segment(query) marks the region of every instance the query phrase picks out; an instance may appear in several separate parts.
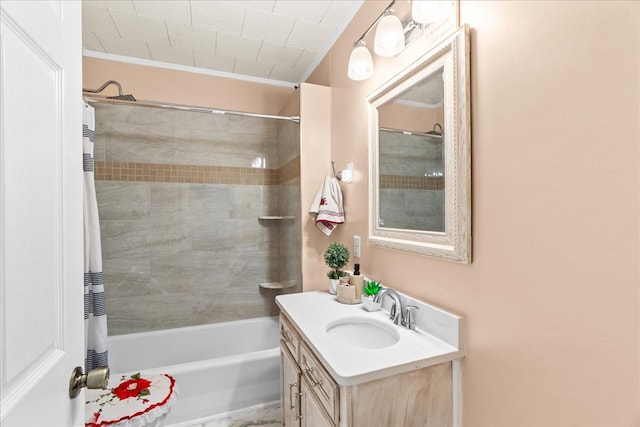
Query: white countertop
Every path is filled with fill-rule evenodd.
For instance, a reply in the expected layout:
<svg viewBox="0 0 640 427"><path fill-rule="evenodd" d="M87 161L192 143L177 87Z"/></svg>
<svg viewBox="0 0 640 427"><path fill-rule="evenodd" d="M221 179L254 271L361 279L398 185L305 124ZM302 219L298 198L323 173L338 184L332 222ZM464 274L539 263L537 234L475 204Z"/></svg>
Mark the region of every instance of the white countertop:
<svg viewBox="0 0 640 427"><path fill-rule="evenodd" d="M461 342L463 318L443 311L427 304L401 295L407 302L419 305L418 316L418 329L412 330L393 325L386 311L367 312L361 304L349 305L337 302L336 297L326 292L315 291L276 296L276 301L278 305L298 330L337 382L341 385L353 385L450 361L464 356L464 349L459 345L453 345ZM358 317L386 322L398 331L400 339L396 343L388 347L377 349L365 349L338 342L326 332L329 323L341 317ZM429 329L429 323L434 323L436 329L444 327L448 329L447 334L454 337L450 343L424 331Z"/></svg>

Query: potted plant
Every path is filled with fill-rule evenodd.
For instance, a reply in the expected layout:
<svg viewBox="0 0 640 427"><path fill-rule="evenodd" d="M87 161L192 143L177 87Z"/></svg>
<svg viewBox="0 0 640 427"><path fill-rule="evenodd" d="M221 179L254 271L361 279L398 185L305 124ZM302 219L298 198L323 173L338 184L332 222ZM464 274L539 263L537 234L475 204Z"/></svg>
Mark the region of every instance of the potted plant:
<svg viewBox="0 0 640 427"><path fill-rule="evenodd" d="M328 246L324 253L324 257L325 263L332 269L326 274L330 280L330 293L336 294L338 282L340 278L346 276L346 273L342 270L347 264L349 260L349 252L345 245L334 242Z"/></svg>
<svg viewBox="0 0 640 427"><path fill-rule="evenodd" d="M379 281L367 280L363 286L361 299L364 307L367 311L375 311L381 309L381 304L375 301L375 297L382 288Z"/></svg>

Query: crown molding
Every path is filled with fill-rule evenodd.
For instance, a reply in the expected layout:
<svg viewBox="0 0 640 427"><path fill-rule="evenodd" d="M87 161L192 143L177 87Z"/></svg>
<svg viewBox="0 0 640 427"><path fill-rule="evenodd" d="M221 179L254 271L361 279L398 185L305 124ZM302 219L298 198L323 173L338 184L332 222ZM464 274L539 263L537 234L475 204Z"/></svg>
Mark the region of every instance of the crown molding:
<svg viewBox="0 0 640 427"><path fill-rule="evenodd" d="M292 88L298 85L297 83L250 76L220 71L169 63L118 55L111 54L83 49L83 56L88 57L126 63L132 64L192 73L232 79L275 86Z"/></svg>

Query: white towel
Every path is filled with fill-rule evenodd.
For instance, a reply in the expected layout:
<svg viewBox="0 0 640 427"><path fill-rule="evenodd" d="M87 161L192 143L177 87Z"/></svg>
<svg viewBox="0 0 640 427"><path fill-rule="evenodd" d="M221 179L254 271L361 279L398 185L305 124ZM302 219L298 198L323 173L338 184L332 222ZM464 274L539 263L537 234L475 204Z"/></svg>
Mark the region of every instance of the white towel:
<svg viewBox="0 0 640 427"><path fill-rule="evenodd" d="M308 211L316 214L315 224L318 229L326 235L329 236L338 225L345 222L342 193L337 179L326 176L323 184L317 193Z"/></svg>

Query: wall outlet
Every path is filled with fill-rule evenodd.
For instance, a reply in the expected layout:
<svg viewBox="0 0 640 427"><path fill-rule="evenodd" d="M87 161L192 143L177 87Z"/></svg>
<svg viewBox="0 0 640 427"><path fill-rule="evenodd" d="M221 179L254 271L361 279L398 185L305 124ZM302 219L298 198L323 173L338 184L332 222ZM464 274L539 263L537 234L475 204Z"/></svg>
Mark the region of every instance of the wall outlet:
<svg viewBox="0 0 640 427"><path fill-rule="evenodd" d="M354 235L353 242L353 249L354 257L358 257L358 259L361 255L361 241L360 236Z"/></svg>

